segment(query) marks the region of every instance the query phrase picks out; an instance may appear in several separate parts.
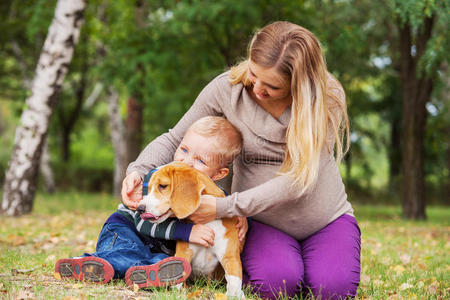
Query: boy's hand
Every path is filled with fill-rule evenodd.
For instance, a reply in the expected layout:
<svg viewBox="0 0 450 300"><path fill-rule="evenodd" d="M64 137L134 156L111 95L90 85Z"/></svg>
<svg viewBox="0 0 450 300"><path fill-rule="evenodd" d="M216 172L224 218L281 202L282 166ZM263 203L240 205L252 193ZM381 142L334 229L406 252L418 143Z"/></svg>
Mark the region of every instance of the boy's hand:
<svg viewBox="0 0 450 300"><path fill-rule="evenodd" d="M238 223L236 224L236 228L238 228L238 233L239 241L242 243L244 241L246 234L248 230L248 223L247 218L243 217L238 217Z"/></svg>
<svg viewBox="0 0 450 300"><path fill-rule="evenodd" d="M194 225L191 231L189 238L189 242L203 246L207 248L214 245L214 240L215 234L213 230L207 226L205 225L199 224L195 224L197 225Z"/></svg>
<svg viewBox="0 0 450 300"><path fill-rule="evenodd" d="M122 199L123 204L133 210L136 210L140 201L142 198L142 180L140 176L137 172L132 172L123 180L121 193Z"/></svg>

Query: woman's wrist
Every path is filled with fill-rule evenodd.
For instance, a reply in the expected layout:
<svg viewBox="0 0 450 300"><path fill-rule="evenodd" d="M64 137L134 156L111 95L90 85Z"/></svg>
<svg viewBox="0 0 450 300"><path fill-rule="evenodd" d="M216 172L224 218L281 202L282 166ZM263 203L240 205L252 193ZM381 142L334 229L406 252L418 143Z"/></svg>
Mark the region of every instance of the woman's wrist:
<svg viewBox="0 0 450 300"><path fill-rule="evenodd" d="M231 213L231 196L221 198L219 197L214 198L216 199L216 218L221 218L234 216Z"/></svg>

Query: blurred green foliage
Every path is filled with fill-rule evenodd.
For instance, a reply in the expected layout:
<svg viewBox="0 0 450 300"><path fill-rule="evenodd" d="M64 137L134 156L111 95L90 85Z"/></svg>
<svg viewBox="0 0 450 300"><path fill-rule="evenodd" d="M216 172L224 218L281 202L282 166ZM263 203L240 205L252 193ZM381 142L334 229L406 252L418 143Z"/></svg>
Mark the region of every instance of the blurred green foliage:
<svg viewBox="0 0 450 300"><path fill-rule="evenodd" d="M429 105L428 127L426 135L426 176L430 201L445 202L449 181L449 135L448 62L449 48L448 19L450 15L448 0L396 0L376 1L364 0L324 1L304 0L297 1L283 0L245 1L231 0L209 1L92 0L88 2L82 33L52 120L49 136L52 162L59 186L91 190L110 190L113 165L113 152L109 135L109 121L105 99L107 87L112 86L120 93L121 113L125 119L127 98L132 97L143 104L144 126L143 146L174 125L190 106L203 87L213 78L246 56L248 42L257 29L275 20L287 20L306 27L316 34L323 45L329 70L340 80L346 91L352 131L352 149L340 169L349 188L357 198L397 200L400 157L398 141L393 139L400 123L401 99L398 67L395 63L398 42L396 26L400 22L411 22L416 30L420 30L423 17L435 13L437 25L422 62L422 71L436 78L435 92ZM15 128L29 90L25 85L25 78L31 79L54 10L55 0L11 0L0 3L0 143L0 182L12 148ZM88 105L85 101L99 82L104 88L97 101ZM69 149L64 150L64 141L69 138Z"/></svg>

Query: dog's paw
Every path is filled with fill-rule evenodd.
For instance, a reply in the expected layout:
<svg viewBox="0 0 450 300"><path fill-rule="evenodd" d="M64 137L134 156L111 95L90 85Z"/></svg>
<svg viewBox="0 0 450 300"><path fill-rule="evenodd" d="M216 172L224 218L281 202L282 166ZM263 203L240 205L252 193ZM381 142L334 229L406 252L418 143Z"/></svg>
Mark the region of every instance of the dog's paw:
<svg viewBox="0 0 450 300"><path fill-rule="evenodd" d="M172 285L171 288L172 289L180 291L182 289L183 285L183 283L178 283L180 284Z"/></svg>
<svg viewBox="0 0 450 300"><path fill-rule="evenodd" d="M234 297L231 299L237 299L242 300L240 299L245 299L245 296L242 290L242 279L238 277L229 275L225 275L227 282L227 290L226 295L229 297Z"/></svg>

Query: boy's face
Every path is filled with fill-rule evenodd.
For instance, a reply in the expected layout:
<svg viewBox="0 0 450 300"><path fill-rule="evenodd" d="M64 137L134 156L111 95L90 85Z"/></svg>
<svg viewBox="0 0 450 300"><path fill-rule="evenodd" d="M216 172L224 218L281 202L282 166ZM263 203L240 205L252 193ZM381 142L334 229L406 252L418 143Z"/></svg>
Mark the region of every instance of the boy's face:
<svg viewBox="0 0 450 300"><path fill-rule="evenodd" d="M188 130L181 142L174 155L174 161L185 163L208 176L213 180L218 180L224 177L228 174L228 168L223 167L223 157L219 154L215 152L215 137L205 137L192 130Z"/></svg>

